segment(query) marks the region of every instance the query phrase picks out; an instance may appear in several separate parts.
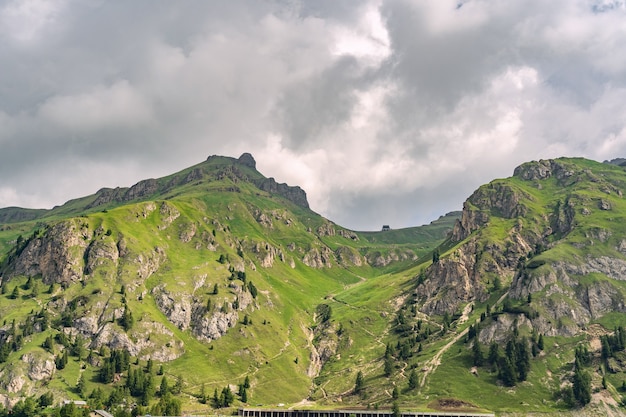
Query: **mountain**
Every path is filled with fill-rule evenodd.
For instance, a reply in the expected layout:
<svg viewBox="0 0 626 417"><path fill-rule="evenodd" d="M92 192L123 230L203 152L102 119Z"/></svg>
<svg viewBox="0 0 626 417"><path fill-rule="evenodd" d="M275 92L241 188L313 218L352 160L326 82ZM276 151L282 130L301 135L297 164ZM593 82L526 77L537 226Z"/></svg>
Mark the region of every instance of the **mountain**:
<svg viewBox="0 0 626 417"><path fill-rule="evenodd" d="M416 277L416 286L408 302L429 317L438 316L456 318L457 335L466 332L460 340L440 358L441 365L429 380L426 396L448 395L499 410L547 411L584 405L591 401L616 406L620 403L626 382L623 327L626 323L626 234L624 190L626 186L626 177L623 167L580 159L561 159L527 162L515 169L513 177L494 181L477 189L465 203L462 215L449 238L437 250L432 264ZM456 374L455 383L445 388L445 378ZM518 367L508 374L507 366ZM426 359L427 367L434 365Z"/></svg>
<svg viewBox="0 0 626 417"><path fill-rule="evenodd" d="M91 407L106 407L118 416L128 413L160 415L225 413L240 405L388 409L513 413L572 413L576 415L623 415L626 391L626 243L625 201L626 173L618 158L606 164L575 157L533 161L517 166L511 178L497 179L478 188L464 203L462 213L452 212L427 225L408 229L361 232L344 229L310 210L303 190L262 176L249 153L237 159L217 156L168 177L146 180L128 188L105 189L50 210L0 209L0 315L0 400L15 411L68 398L87 400Z"/></svg>
<svg viewBox="0 0 626 417"><path fill-rule="evenodd" d="M1 292L0 299L0 400L6 407L24 407L24 401L86 399L95 407L138 406L155 414L166 414L169 399L182 410L209 410L214 392L221 403L227 387L239 392L238 403L295 403L308 398L317 390L316 378L347 349L351 351L362 345L374 352L379 343L364 339L378 330L361 321L361 314L369 309L341 299L342 293L372 286L383 286L376 294L368 295L361 303L381 302L371 326L381 326L397 307L388 301L400 290L395 286L444 239L460 213L451 213L424 227L376 232L355 232L336 225L310 210L304 191L259 174L252 156L244 153L239 159L212 155L204 162L164 178L144 180L129 188L102 189L93 195L72 200L50 210L0 209ZM168 382L171 388L159 398L160 387ZM245 383L247 391L243 396L237 385Z"/></svg>

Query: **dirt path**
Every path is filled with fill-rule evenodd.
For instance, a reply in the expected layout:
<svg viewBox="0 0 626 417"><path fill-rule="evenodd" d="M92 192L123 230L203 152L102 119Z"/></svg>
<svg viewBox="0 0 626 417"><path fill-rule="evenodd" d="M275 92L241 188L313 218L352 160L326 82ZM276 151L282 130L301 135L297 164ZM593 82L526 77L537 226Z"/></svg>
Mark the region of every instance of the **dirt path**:
<svg viewBox="0 0 626 417"><path fill-rule="evenodd" d="M437 369L441 362L441 358L446 351L455 343L463 337L468 333L469 328L465 328L464 330L459 333L450 341L437 352L430 360L425 363L424 370L420 384L420 388L424 386L426 381L427 377ZM468 303L464 309L462 316L458 319L458 324L464 323L468 320L469 314L472 310L473 302L472 303Z"/></svg>
<svg viewBox="0 0 626 417"><path fill-rule="evenodd" d="M465 329L453 337L454 338L444 346L428 361L424 364L422 378L420 382L420 389L424 386L428 376L434 372L441 363L441 358L446 351L459 340L467 334L470 327L466 327ZM458 320L458 324L464 324L468 319L473 307L473 302L466 304L462 315ZM500 305L508 294L508 290L498 299L495 305Z"/></svg>

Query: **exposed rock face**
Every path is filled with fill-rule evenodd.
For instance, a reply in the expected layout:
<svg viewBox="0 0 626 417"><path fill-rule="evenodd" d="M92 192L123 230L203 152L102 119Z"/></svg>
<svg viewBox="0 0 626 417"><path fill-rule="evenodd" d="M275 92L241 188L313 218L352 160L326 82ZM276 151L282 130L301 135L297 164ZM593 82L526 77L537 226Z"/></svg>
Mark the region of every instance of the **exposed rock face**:
<svg viewBox="0 0 626 417"><path fill-rule="evenodd" d="M186 223L180 226L179 238L183 243L187 243L191 241L191 239L195 236L197 229L197 227L195 223L191 222L192 223Z"/></svg>
<svg viewBox="0 0 626 417"><path fill-rule="evenodd" d="M317 325L310 336L312 341L310 356L310 365L307 373L312 377L317 375L325 363L327 362L338 354L340 342L340 335L337 334L337 330L333 324L329 322L322 322Z"/></svg>
<svg viewBox="0 0 626 417"><path fill-rule="evenodd" d="M67 220L57 224L45 232L43 236L31 239L12 265L12 271L8 273L9 278L18 275L34 276L41 275L45 283L68 283L77 281L82 277L83 261L82 256L89 243L92 234L87 227L82 225L79 220Z"/></svg>
<svg viewBox="0 0 626 417"><path fill-rule="evenodd" d="M136 356L145 359L150 358L161 361L171 361L181 356L184 352L184 347L181 341L177 341L173 340L173 334L161 324L147 321L137 324L137 335L146 334L152 336L147 338L143 337L135 337L131 338L128 334L122 331L112 323L108 322L103 324L98 333L94 338L91 345L92 347L103 346L107 346L111 349L117 349L128 350L131 356ZM159 336L171 340L166 343L154 342L153 336L156 340Z"/></svg>
<svg viewBox="0 0 626 417"><path fill-rule="evenodd" d="M335 250L335 255L339 263L345 266L361 266L366 263L365 258L358 253L355 249L349 247L341 246Z"/></svg>
<svg viewBox="0 0 626 417"><path fill-rule="evenodd" d="M470 197L464 204L461 220L457 221L452 233L452 237L454 241L460 241L466 238L474 231L487 224L491 215L511 219L511 218L522 217L527 213L527 207L520 201L525 198L530 200L530 196L520 191L512 188L506 184L495 182L479 188Z"/></svg>
<svg viewBox="0 0 626 417"><path fill-rule="evenodd" d="M48 354L41 356L30 353L22 356L22 361L28 364L28 377L33 381L50 380L56 371L56 367L53 356Z"/></svg>
<svg viewBox="0 0 626 417"><path fill-rule="evenodd" d="M148 180L143 180L134 185L129 189L124 197L124 201L130 201L147 197L155 193L158 189L158 182L154 179L146 179Z"/></svg>
<svg viewBox="0 0 626 417"><path fill-rule="evenodd" d="M124 200L124 196L129 189L117 187L113 189L109 188L103 188L97 191L94 201L86 207L89 208L97 207L99 206L108 204L112 202L119 202Z"/></svg>
<svg viewBox="0 0 626 417"><path fill-rule="evenodd" d="M337 229L333 223L327 222L318 227L317 231L317 235L321 237L330 236L335 236L337 235L351 240L358 241L359 239L357 234L352 231L339 228Z"/></svg>
<svg viewBox="0 0 626 417"><path fill-rule="evenodd" d="M322 268L326 267L330 268L332 264L333 253L328 247L325 246L321 247L315 247L309 250L303 257L302 262L306 265L310 267L317 268Z"/></svg>
<svg viewBox="0 0 626 417"><path fill-rule="evenodd" d="M485 285L475 276L475 258L471 252L459 251L458 257L454 259L442 259L427 270L426 279L417 289L418 298L423 302L421 310L428 314L437 314L454 313L461 303L468 302L475 299L484 300L487 296Z"/></svg>
<svg viewBox="0 0 626 417"><path fill-rule="evenodd" d="M99 266L103 265L109 261L114 265L117 266L119 255L118 245L109 237L104 236L96 239L88 246L86 253L86 259L85 272L90 275Z"/></svg>
<svg viewBox="0 0 626 417"><path fill-rule="evenodd" d="M116 202L116 203L125 202L147 198L158 191L158 182L154 178L141 181L129 188L123 188L117 187L113 189L109 188L102 188L96 193L96 197L92 203L87 206L87 208L92 208Z"/></svg>
<svg viewBox="0 0 626 417"><path fill-rule="evenodd" d="M289 186L283 183L277 183L274 178L266 178L254 182L257 187L262 190L270 193L279 195L297 205L304 208L309 208L308 202L305 191L297 186Z"/></svg>
<svg viewBox="0 0 626 417"><path fill-rule="evenodd" d="M192 332L198 339L210 341L218 339L227 333L229 329L235 326L239 319L238 311L242 311L252 305L254 301L251 295L240 286L231 281L229 287L236 295L238 308L234 309L232 303L228 303L229 308L225 309L214 309L207 311L205 307L200 305L196 306L192 320Z"/></svg>
<svg viewBox="0 0 626 417"><path fill-rule="evenodd" d="M2 382L2 386L7 392L12 393L17 393L23 390L27 382L25 376L19 370L15 369L7 369L0 374L0 379Z"/></svg>
<svg viewBox="0 0 626 417"><path fill-rule="evenodd" d="M160 310L169 318L167 319L183 331L188 328L191 321L191 315L192 311L191 304L191 296L188 294L177 294L176 297L165 290L165 287L161 285L154 288L152 292L155 301Z"/></svg>
<svg viewBox="0 0 626 417"><path fill-rule="evenodd" d="M395 262L410 260L417 260L418 256L410 250L406 250L396 249L384 254L379 251L368 252L365 254L366 262L371 265L375 267L383 267Z"/></svg>
<svg viewBox="0 0 626 417"><path fill-rule="evenodd" d="M159 269L160 266L167 258L166 252L160 247L155 247L154 250L149 253L143 254L138 254L133 261L137 268L137 273L140 278L145 280L146 279Z"/></svg>
<svg viewBox="0 0 626 417"><path fill-rule="evenodd" d="M172 205L166 202L162 202L159 212L161 216L162 226L161 224L158 229L163 230L170 226L180 215L180 212Z"/></svg>
<svg viewBox="0 0 626 417"><path fill-rule="evenodd" d="M537 162L536 161L525 163L514 169L514 176L530 181L535 180L542 180L555 176L557 179L562 180L572 177L575 173L563 164L555 160L541 160Z"/></svg>
<svg viewBox="0 0 626 417"><path fill-rule="evenodd" d="M489 279L497 277L504 281L512 280L507 296L512 299L533 301L527 307L531 313L523 314L501 314L482 327L479 337L482 342L499 341L513 327L525 327L550 336L574 336L608 312L626 312L626 304L617 281L626 281L626 242L615 243L614 251L609 248L604 254L585 255L583 248L609 244L615 237L611 230L598 226L584 225L584 229L577 228L583 221L582 216L590 216L593 209L612 210L612 200L595 196L598 191L610 195L622 196L621 191L603 175L579 167L570 161L549 160L524 164L515 169L515 177L533 183L532 187L542 190L541 182L551 180L550 187L568 188L560 200L550 195L553 207L535 208L528 220L529 209L535 202L532 196L514 183L498 180L477 190L464 205L464 211L451 236L452 242L462 242L455 251L432 264L419 279L416 293L422 312L439 314L456 312L462 304L475 300L482 301L486 299ZM560 245L580 255L567 255L562 261L546 263L545 258L535 256ZM594 275L607 277L603 279L595 279Z"/></svg>
<svg viewBox="0 0 626 417"><path fill-rule="evenodd" d="M252 245L251 251L256 254L260 262L262 268L269 268L273 266L276 258L278 258L282 261L284 261L284 255L282 251L278 249L266 242L258 242Z"/></svg>
<svg viewBox="0 0 626 417"><path fill-rule="evenodd" d="M238 158L238 162L243 165L247 166L251 168L256 169L256 162L253 157L250 153L244 153Z"/></svg>

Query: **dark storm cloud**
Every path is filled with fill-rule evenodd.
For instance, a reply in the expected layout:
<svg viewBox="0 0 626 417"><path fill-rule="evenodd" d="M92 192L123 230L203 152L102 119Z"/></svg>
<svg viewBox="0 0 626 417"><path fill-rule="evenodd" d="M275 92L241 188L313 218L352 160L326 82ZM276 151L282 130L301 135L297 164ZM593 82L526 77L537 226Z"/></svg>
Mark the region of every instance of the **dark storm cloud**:
<svg viewBox="0 0 626 417"><path fill-rule="evenodd" d="M447 211L460 208L464 199L481 183L511 174L516 165L526 160L571 155L602 159L626 155L626 51L623 1L414 1L239 1L217 2L11 0L0 5L0 171L0 205L48 207L107 186L127 186L144 178L164 175L198 162L210 154L236 155L252 151L263 174L306 188L312 207L340 224L357 229L378 229L382 223L399 227L426 223Z"/></svg>

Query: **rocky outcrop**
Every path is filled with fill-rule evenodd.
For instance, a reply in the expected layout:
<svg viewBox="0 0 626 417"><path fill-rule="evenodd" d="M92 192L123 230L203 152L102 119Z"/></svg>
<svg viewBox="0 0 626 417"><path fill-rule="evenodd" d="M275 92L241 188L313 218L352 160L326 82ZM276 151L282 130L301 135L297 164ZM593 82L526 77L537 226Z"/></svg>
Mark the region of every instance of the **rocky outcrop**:
<svg viewBox="0 0 626 417"><path fill-rule="evenodd" d="M93 234L87 224L78 219L60 222L48 229L42 236L34 237L29 241L19 255L13 262L7 274L9 278L17 275L34 276L41 275L45 283L68 283L77 281L83 276L83 255Z"/></svg>
<svg viewBox="0 0 626 417"><path fill-rule="evenodd" d="M161 285L156 287L152 291L153 297L159 309L167 316L168 320L178 327L179 329L184 330L188 328L191 321L192 305L191 295L187 294L172 294L165 289L165 286Z"/></svg>
<svg viewBox="0 0 626 417"><path fill-rule="evenodd" d="M355 241L358 241L359 239L358 235L352 231L340 228L336 228L334 224L329 222L326 222L317 228L316 232L319 237L334 236L338 236Z"/></svg>
<svg viewBox="0 0 626 417"><path fill-rule="evenodd" d="M384 267L395 262L400 262L410 260L417 260L418 256L412 250L406 249L397 249L387 252L383 253L379 251L368 251L365 255L366 262L370 265L376 267Z"/></svg>
<svg viewBox="0 0 626 417"><path fill-rule="evenodd" d="M255 309L254 299L243 287L231 281L228 288L235 294L237 307L232 306L234 303L224 300L225 306L220 307L214 306L211 311L207 311L204 305L197 304L194 310L191 327L192 327L192 332L198 339L209 341L215 340L226 334L230 328L234 327L238 323L239 317L239 311L249 310L251 311Z"/></svg>
<svg viewBox="0 0 626 417"><path fill-rule="evenodd" d="M317 268L332 267L333 253L328 247L324 246L322 247L315 247L310 249L303 257L302 262L306 265L310 267Z"/></svg>
<svg viewBox="0 0 626 417"><path fill-rule="evenodd" d="M95 195L95 198L92 203L88 204L86 208L92 208L104 205L107 205L114 202L120 202L124 201L125 196L129 188L123 188L117 187L115 188L103 188L97 191Z"/></svg>
<svg viewBox="0 0 626 417"><path fill-rule="evenodd" d="M181 242L186 243L190 242L195 235L197 231L197 227L195 223L194 222L191 222L187 223L181 224L179 234L179 238Z"/></svg>
<svg viewBox="0 0 626 417"><path fill-rule="evenodd" d="M201 340L210 341L215 340L226 334L228 330L237 324L239 316L236 311L224 312L220 311L216 311L209 316L203 318L199 321L198 325L194 327L194 335Z"/></svg>
<svg viewBox="0 0 626 417"><path fill-rule="evenodd" d="M284 183L277 183L274 178L264 178L259 180L255 180L254 183L260 190L265 191L269 193L278 195L300 207L309 208L306 192L297 186L290 186Z"/></svg>
<svg viewBox="0 0 626 417"><path fill-rule="evenodd" d="M269 268L273 266L275 261L277 258L284 263L285 257L281 250L266 242L257 242L249 246L252 253L256 254L256 255L260 262L260 266L264 268Z"/></svg>
<svg viewBox="0 0 626 417"><path fill-rule="evenodd" d="M161 215L161 225L158 226L159 230L164 230L168 227L180 216L180 212L176 208L175 206L167 202L163 202L159 210L159 214Z"/></svg>
<svg viewBox="0 0 626 417"><path fill-rule="evenodd" d="M146 279L158 270L161 264L167 259L167 255L164 249L157 246L150 252L142 254L138 254L132 261L137 269L137 273L138 277L144 280Z"/></svg>
<svg viewBox="0 0 626 417"><path fill-rule="evenodd" d="M256 162L252 155L249 153L244 153L238 158L237 162L242 165L247 166L253 169L256 169Z"/></svg>
<svg viewBox="0 0 626 417"><path fill-rule="evenodd" d="M141 199L145 198L150 196L158 191L158 184L157 180L153 179L149 179L141 181L129 188L124 197L124 201L129 201Z"/></svg>
<svg viewBox="0 0 626 417"><path fill-rule="evenodd" d="M554 160L539 160L525 163L515 168L513 175L527 181L544 180L551 177L555 177L560 180L574 176L574 172L563 164Z"/></svg>
<svg viewBox="0 0 626 417"><path fill-rule="evenodd" d="M453 241L461 241L468 237L471 233L486 225L491 216L499 217L509 219L525 216L528 210L527 206L521 201L533 199L530 195L505 183L498 182L494 182L481 187L471 195L469 199L465 202L461 218L455 225L452 234Z"/></svg>
<svg viewBox="0 0 626 417"><path fill-rule="evenodd" d="M102 236L92 241L86 251L86 257L85 274L92 274L96 268L105 264L106 263L110 263L117 267L119 255L118 245L108 236Z"/></svg>
<svg viewBox="0 0 626 417"><path fill-rule="evenodd" d="M22 361L26 363L28 366L27 374L31 381L35 381L50 380L56 371L56 367L54 357L49 354L41 355L33 353L29 353L22 356Z"/></svg>
<svg viewBox="0 0 626 417"><path fill-rule="evenodd" d="M133 337L122 331L111 322L104 323L92 340L91 347L107 346L111 349L127 350L131 356L135 356L145 360L149 358L165 362L173 360L181 356L184 352L184 346L182 342L173 338L173 333L160 323L148 321L144 321L136 324L136 329L133 330Z"/></svg>
<svg viewBox="0 0 626 417"><path fill-rule="evenodd" d="M356 249L349 247L343 246L339 246L335 251L335 255L337 260L341 265L346 266L361 266L366 263L366 259L358 253Z"/></svg>
<svg viewBox="0 0 626 417"><path fill-rule="evenodd" d="M95 199L85 207L87 208L92 208L113 203L121 203L136 200L144 199L154 194L158 191L158 182L154 178L141 181L129 188L117 187L112 189L110 188L101 188L95 195Z"/></svg>
<svg viewBox="0 0 626 417"><path fill-rule="evenodd" d="M14 394L26 390L27 382L26 376L20 368L16 366L9 366L3 370L0 374L0 385L6 392Z"/></svg>
<svg viewBox="0 0 626 417"><path fill-rule="evenodd" d="M428 314L437 314L454 313L461 304L474 300L484 300L487 296L487 291L484 284L475 275L475 258L472 252L459 251L455 259L442 259L431 266L426 272L426 279L416 289L417 298L422 304L420 310Z"/></svg>

